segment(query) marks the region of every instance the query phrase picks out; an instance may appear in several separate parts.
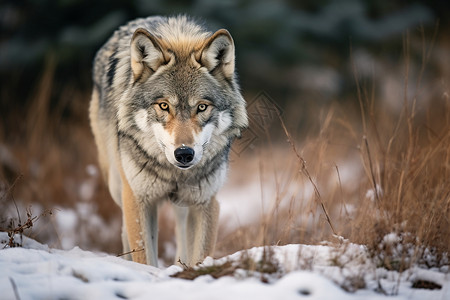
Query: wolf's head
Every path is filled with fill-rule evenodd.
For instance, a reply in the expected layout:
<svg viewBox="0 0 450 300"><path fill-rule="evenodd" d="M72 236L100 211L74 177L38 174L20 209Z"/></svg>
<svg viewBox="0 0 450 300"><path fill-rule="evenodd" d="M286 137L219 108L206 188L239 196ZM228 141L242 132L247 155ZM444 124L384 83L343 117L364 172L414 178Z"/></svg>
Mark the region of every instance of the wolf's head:
<svg viewBox="0 0 450 300"><path fill-rule="evenodd" d="M223 29L212 34L203 31L197 26L177 26L169 22L164 26L158 27L150 32L143 28L136 29L131 39L130 60L132 75L132 83L127 96L128 116L132 115L130 126L137 128L140 142L147 152L154 153L163 151L168 161L179 168L187 169L205 160L205 156L213 156L224 148L229 146L231 142L247 125L247 118L245 110L245 102L240 93L235 76L235 57L233 40L229 32Z"/></svg>

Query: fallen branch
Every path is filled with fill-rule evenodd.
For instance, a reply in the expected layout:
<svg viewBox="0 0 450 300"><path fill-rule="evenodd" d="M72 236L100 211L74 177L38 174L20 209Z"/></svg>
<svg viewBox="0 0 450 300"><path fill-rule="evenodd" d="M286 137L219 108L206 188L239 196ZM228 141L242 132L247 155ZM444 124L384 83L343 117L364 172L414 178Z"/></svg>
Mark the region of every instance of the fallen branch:
<svg viewBox="0 0 450 300"><path fill-rule="evenodd" d="M120 257L126 255L142 251L146 250L143 248L140 249L133 249L130 251L116 255L116 257Z"/></svg>

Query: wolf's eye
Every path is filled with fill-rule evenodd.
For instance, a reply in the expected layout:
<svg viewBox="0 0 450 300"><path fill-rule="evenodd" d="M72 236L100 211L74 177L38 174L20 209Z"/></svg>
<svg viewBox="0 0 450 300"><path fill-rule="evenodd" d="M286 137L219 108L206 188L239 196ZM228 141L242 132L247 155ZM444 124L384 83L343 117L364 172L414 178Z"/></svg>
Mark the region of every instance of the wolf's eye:
<svg viewBox="0 0 450 300"><path fill-rule="evenodd" d="M167 103L163 102L159 104L159 108L160 106L161 110L166 111L170 110L169 109L169 105Z"/></svg>
<svg viewBox="0 0 450 300"><path fill-rule="evenodd" d="M198 107L198 112L202 112L206 110L208 105L204 104L199 104Z"/></svg>

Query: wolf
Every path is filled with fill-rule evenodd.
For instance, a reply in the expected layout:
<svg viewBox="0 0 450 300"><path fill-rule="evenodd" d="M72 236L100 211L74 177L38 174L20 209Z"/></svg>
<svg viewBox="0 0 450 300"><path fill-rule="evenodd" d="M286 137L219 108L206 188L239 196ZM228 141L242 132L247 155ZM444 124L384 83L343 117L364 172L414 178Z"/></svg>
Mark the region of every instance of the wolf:
<svg viewBox="0 0 450 300"><path fill-rule="evenodd" d="M158 266L157 244L158 234L158 206L166 200L173 204L176 224L175 229L177 248L175 260L191 267L213 253L217 234L219 206L215 195L224 183L228 169L230 148L233 142L248 125L245 100L241 94L235 68L235 45L230 33L224 29L212 32L196 21L186 16L161 17L157 16L134 20L119 28L100 49L95 56L93 70L93 90L89 110L91 125L98 151L99 165L113 200L121 207L123 219L122 241L125 254L130 252L133 261Z"/></svg>

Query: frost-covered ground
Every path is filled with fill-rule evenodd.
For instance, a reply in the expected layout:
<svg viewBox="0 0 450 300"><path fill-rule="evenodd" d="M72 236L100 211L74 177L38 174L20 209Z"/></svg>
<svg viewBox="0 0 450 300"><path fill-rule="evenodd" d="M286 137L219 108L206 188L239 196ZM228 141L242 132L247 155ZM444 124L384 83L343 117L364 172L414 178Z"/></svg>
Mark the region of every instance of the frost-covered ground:
<svg viewBox="0 0 450 300"><path fill-rule="evenodd" d="M267 284L261 281L261 274L237 269L233 275L214 279L209 275L197 277L194 281L169 277L182 269L176 265L160 269L127 261L117 257L82 250L76 247L71 250L62 250L52 249L31 239L24 238L22 248L9 248L4 246L8 238L7 233L0 233L1 246L0 255L0 299L207 299L284 299L450 299L450 274L433 270L415 268L401 274L375 268L367 258L364 247L352 244L344 244L338 247L329 245L314 246L300 245L292 245L273 247L273 257L270 259L279 265L279 271L271 275L266 275ZM244 253L255 261L259 261L264 253L262 248L254 248L217 260L208 258L204 261L203 266L219 265L227 261L238 264ZM432 290L412 288L413 283L422 280L439 285L442 288ZM360 288L351 294L344 289L352 290L356 285Z"/></svg>

